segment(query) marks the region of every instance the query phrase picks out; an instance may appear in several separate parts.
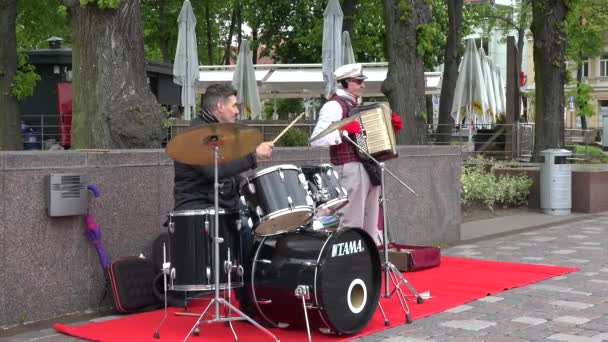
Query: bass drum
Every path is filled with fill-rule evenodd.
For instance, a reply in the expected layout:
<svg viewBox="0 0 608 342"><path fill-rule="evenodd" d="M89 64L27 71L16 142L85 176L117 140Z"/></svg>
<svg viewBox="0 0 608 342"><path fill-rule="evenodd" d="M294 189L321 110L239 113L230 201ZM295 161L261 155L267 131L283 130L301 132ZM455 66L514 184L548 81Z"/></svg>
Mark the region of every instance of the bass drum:
<svg viewBox="0 0 608 342"><path fill-rule="evenodd" d="M374 314L380 294L381 280L381 266L378 251L373 239L363 230L355 228L330 232L320 232L301 230L280 235L261 238L254 246L255 251L250 273L246 278L249 295L253 305L248 305L260 319L279 327L294 326L301 329L306 326L301 297L296 296L297 293L308 292L309 296L306 302L311 327L324 332L330 331L339 334L353 334L362 330Z"/></svg>

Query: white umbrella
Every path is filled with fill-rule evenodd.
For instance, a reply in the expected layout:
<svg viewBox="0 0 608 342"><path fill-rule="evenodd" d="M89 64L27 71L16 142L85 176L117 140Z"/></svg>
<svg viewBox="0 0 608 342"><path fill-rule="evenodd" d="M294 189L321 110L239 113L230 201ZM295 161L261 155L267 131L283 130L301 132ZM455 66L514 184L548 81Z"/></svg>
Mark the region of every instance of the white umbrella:
<svg viewBox="0 0 608 342"><path fill-rule="evenodd" d="M465 119L473 121L484 121L484 116L489 106L486 94L484 91L485 85L479 56L473 39L468 39L467 44L462 61L459 68L459 72L456 85L451 113L456 123L461 123Z"/></svg>
<svg viewBox="0 0 608 342"><path fill-rule="evenodd" d="M351 64L356 63L350 37L348 31L343 31L342 34L341 49L342 61L341 65Z"/></svg>
<svg viewBox="0 0 608 342"><path fill-rule="evenodd" d="M325 95L327 97L335 91L336 81L333 73L337 68L341 66L342 61L341 52L341 41L343 14L338 0L329 0L328 4L324 12L323 38L322 45L322 71L324 82L326 82Z"/></svg>
<svg viewBox="0 0 608 342"><path fill-rule="evenodd" d="M199 76L199 70L197 48L196 34L195 30L196 24L196 20L189 0L184 0L178 19L178 38L177 45L173 67L173 82L182 86L181 101L184 108L184 119L190 120L196 104L193 85Z"/></svg>
<svg viewBox="0 0 608 342"><path fill-rule="evenodd" d="M237 89L237 102L240 106L241 119L255 119L261 111L260 97L255 74L251 51L248 40L242 40L240 50L237 59L236 68L233 76L232 85Z"/></svg>
<svg viewBox="0 0 608 342"><path fill-rule="evenodd" d="M480 58L484 80L486 94L488 99L488 103L489 107L486 114L487 119L490 124L495 122L495 116L497 112L497 106L493 83L494 85L493 74L491 70L491 65L493 62L486 54L482 46L479 50Z"/></svg>
<svg viewBox="0 0 608 342"><path fill-rule="evenodd" d="M494 83L495 95L497 99L497 115L505 115L506 111L505 100L505 93L501 74L500 69L497 65L493 64L494 79Z"/></svg>
<svg viewBox="0 0 608 342"><path fill-rule="evenodd" d="M486 94L484 90L485 86L479 54L476 47L474 39L468 39L463 58L459 68L459 72L456 85L452 107L451 114L456 123L460 124L466 119L469 124L469 143L472 143L472 127L474 123L485 123L487 120L485 114L488 109L488 102Z"/></svg>

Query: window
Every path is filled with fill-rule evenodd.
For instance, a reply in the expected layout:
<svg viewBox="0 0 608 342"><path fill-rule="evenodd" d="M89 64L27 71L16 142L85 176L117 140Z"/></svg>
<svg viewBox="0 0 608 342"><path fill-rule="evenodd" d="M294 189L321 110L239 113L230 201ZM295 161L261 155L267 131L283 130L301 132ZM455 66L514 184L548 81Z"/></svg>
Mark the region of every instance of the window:
<svg viewBox="0 0 608 342"><path fill-rule="evenodd" d="M583 64L582 77L584 78L588 78L589 74L589 60L590 59L586 58L583 60Z"/></svg>
<svg viewBox="0 0 608 342"><path fill-rule="evenodd" d="M608 77L608 54L605 54L600 57L600 77Z"/></svg>
<svg viewBox="0 0 608 342"><path fill-rule="evenodd" d="M489 55L489 39L486 38L482 40L481 38L477 38L476 40L475 38L475 43L478 50L481 47L483 47L484 51L487 54L485 55Z"/></svg>

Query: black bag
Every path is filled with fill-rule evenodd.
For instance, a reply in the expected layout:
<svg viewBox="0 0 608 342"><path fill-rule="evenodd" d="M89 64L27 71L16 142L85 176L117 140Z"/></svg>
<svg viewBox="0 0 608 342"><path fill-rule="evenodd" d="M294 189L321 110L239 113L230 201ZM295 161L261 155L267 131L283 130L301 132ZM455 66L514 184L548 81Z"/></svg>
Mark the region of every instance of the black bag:
<svg viewBox="0 0 608 342"><path fill-rule="evenodd" d="M143 312L158 309L161 305L154 293L153 287L156 274L156 268L151 260L133 256L120 258L112 261L108 267L108 275L109 283L114 299L115 309L121 313L126 313Z"/></svg>
<svg viewBox="0 0 608 342"><path fill-rule="evenodd" d="M377 186L381 185L381 180L382 174L381 167L379 166L374 162L370 160L362 160L362 163L368 175L369 175L370 181L373 185Z"/></svg>

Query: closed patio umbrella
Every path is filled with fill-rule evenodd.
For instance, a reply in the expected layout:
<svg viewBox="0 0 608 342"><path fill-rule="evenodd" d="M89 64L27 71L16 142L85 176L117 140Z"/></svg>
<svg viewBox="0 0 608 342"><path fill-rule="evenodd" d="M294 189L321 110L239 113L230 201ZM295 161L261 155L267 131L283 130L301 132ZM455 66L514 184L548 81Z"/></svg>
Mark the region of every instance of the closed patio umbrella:
<svg viewBox="0 0 608 342"><path fill-rule="evenodd" d="M240 113L241 119L255 119L261 111L260 97L255 74L252 57L252 52L249 46L248 40L243 40L240 49L237 59L236 68L233 76L232 85L237 89L237 102L240 108Z"/></svg>
<svg viewBox="0 0 608 342"><path fill-rule="evenodd" d="M489 108L487 96L485 90L485 85L480 56L477 50L474 39L468 39L462 61L460 65L452 107L451 114L457 124L461 124L466 121L469 125L469 143L472 143L472 126L476 123L486 123L488 120L486 114Z"/></svg>
<svg viewBox="0 0 608 342"><path fill-rule="evenodd" d="M343 31L342 34L341 48L342 52L341 51L342 57L342 65L351 64L356 63L354 53L351 42L350 36L348 32L349 31Z"/></svg>
<svg viewBox="0 0 608 342"><path fill-rule="evenodd" d="M184 119L189 120L192 118L192 113L195 109L194 83L199 77L199 71L197 45L195 29L196 25L196 20L189 0L184 0L178 19L178 38L177 45L173 67L173 82L182 86L181 97L181 102L184 107Z"/></svg>
<svg viewBox="0 0 608 342"><path fill-rule="evenodd" d="M342 65L341 48L342 50L341 41L343 14L338 0L329 0L328 4L324 12L323 36L322 47L322 71L324 82L326 83L325 92L325 96L327 97L335 91L336 81L333 72Z"/></svg>

